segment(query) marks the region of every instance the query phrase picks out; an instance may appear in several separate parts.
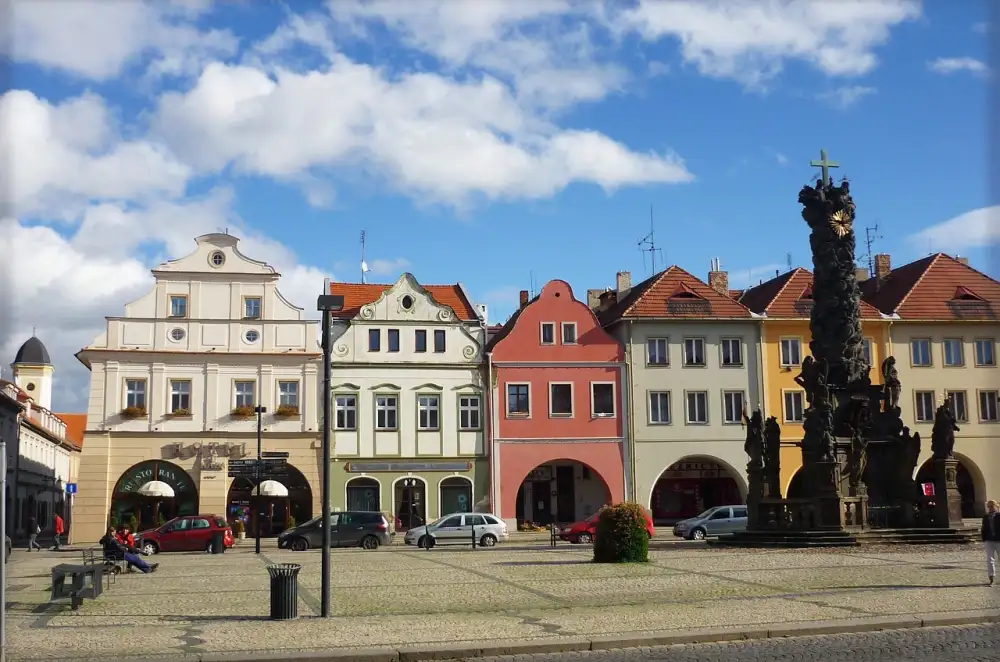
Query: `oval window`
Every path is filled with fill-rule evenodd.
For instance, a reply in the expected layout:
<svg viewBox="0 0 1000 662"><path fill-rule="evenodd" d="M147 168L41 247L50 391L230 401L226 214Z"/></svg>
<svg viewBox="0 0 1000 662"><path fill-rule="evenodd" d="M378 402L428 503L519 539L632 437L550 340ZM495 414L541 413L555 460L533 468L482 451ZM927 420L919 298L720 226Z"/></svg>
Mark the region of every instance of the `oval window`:
<svg viewBox="0 0 1000 662"><path fill-rule="evenodd" d="M259 332L253 329L251 329L245 332L245 338L248 343L252 343L256 342L259 338Z"/></svg>
<svg viewBox="0 0 1000 662"><path fill-rule="evenodd" d="M170 336L173 340L178 342L183 340L186 336L184 329L180 328L175 328L170 331Z"/></svg>

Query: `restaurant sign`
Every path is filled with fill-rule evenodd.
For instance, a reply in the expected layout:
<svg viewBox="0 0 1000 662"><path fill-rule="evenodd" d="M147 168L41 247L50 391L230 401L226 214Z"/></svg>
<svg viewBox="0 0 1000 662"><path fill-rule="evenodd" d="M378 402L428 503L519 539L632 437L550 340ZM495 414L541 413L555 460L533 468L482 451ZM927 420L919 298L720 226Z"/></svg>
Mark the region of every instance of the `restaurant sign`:
<svg viewBox="0 0 1000 662"><path fill-rule="evenodd" d="M129 469L119 481L117 492L122 493L135 493L145 484L152 481L160 481L172 487L176 493L188 492L193 490L193 485L188 475L181 469L169 463L153 461L141 463Z"/></svg>

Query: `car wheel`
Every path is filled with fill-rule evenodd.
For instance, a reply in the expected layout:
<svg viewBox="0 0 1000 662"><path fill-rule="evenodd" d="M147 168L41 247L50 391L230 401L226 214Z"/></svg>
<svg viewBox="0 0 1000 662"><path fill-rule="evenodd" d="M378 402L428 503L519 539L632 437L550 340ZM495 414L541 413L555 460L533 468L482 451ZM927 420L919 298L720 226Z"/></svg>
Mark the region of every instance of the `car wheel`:
<svg viewBox="0 0 1000 662"><path fill-rule="evenodd" d="M149 542L143 543L142 551L144 555L151 555L159 553L159 548L155 543Z"/></svg>
<svg viewBox="0 0 1000 662"><path fill-rule="evenodd" d="M303 538L297 538L291 542L291 550L299 552L306 551L309 547L308 542Z"/></svg>
<svg viewBox="0 0 1000 662"><path fill-rule="evenodd" d="M582 533L577 536L577 542L583 544L591 544L593 541L592 537L590 533Z"/></svg>
<svg viewBox="0 0 1000 662"><path fill-rule="evenodd" d="M378 549L379 545L378 539L374 536L368 535L370 536L366 536L361 540L360 545L363 549L368 550L374 550Z"/></svg>
<svg viewBox="0 0 1000 662"><path fill-rule="evenodd" d="M419 549L420 548L430 549L434 547L435 543L434 538L425 535L420 538L417 545Z"/></svg>
<svg viewBox="0 0 1000 662"><path fill-rule="evenodd" d="M482 536L480 542L480 546L485 547L491 547L495 546L497 542L497 538L491 534L486 534Z"/></svg>
<svg viewBox="0 0 1000 662"><path fill-rule="evenodd" d="M706 533L704 529L700 528L695 528L690 535L690 540L704 540L706 537Z"/></svg>

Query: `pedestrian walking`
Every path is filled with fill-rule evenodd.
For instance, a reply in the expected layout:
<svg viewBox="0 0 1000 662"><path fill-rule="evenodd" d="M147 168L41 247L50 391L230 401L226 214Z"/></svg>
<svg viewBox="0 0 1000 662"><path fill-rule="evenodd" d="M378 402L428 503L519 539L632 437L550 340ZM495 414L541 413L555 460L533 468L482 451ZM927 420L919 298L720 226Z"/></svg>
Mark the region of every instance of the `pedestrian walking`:
<svg viewBox="0 0 1000 662"><path fill-rule="evenodd" d="M61 537L64 533L64 519L57 513L54 519L54 531L53 550L58 551L61 547Z"/></svg>
<svg viewBox="0 0 1000 662"><path fill-rule="evenodd" d="M41 530L40 526L38 524L36 517L33 515L29 517L27 531L29 535L28 544L29 553L30 552L37 548L41 552L41 547L37 542L37 537Z"/></svg>
<svg viewBox="0 0 1000 662"><path fill-rule="evenodd" d="M995 500L991 500L986 503L987 510L982 522L982 535L987 557L988 583L992 586L995 582L997 559L1000 555L1000 503Z"/></svg>

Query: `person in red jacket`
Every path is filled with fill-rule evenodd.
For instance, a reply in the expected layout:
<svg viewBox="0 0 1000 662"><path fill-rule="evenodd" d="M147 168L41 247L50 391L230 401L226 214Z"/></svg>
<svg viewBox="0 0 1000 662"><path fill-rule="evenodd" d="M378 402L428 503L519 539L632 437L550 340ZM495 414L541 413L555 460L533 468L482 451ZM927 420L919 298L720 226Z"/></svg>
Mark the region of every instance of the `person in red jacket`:
<svg viewBox="0 0 1000 662"><path fill-rule="evenodd" d="M56 514L54 520L54 531L53 548L51 549L58 551L61 547L61 537L65 531L63 518L58 514Z"/></svg>
<svg viewBox="0 0 1000 662"><path fill-rule="evenodd" d="M126 525L124 525L119 530L116 536L120 542L130 548L135 547L135 542L134 535L130 532L130 528Z"/></svg>

